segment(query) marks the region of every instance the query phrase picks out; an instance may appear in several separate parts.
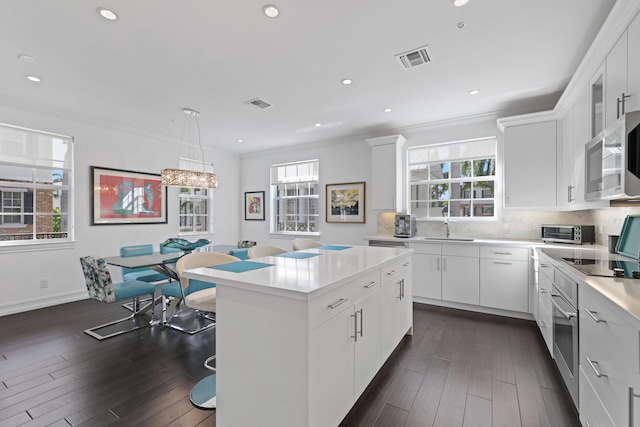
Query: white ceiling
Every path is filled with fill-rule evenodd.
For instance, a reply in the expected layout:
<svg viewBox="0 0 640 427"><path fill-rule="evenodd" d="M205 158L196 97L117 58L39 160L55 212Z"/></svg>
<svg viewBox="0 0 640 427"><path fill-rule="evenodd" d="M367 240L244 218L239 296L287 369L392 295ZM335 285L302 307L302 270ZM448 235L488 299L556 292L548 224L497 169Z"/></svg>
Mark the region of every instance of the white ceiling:
<svg viewBox="0 0 640 427"><path fill-rule="evenodd" d="M85 119L97 119L178 140L182 139L183 106L199 110L203 146L241 153L353 135L375 136L401 128L491 112L521 112L552 108L570 79L615 1L607 0L473 0L463 7L453 7L450 0L272 0L280 9L280 17L271 20L261 13L267 1L243 0L1 0L0 9L0 103L42 108ZM393 56L429 44L433 62L404 71ZM106 21L95 12L98 7L110 8L120 16L116 22ZM274 105L265 111L242 103L258 97ZM31 63L17 59L21 53L35 58ZM42 78L39 84L24 79L29 74ZM341 85L342 78L353 78L352 86ZM455 28L459 21L467 24L463 31ZM469 96L471 89L479 89L481 94ZM381 112L386 107L394 109L390 114Z"/></svg>

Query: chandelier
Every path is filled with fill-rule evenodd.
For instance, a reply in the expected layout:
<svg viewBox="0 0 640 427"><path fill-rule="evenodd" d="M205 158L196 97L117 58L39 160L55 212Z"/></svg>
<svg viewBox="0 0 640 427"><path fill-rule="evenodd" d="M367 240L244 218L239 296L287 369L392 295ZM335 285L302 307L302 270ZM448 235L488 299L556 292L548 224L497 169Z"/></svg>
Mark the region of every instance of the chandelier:
<svg viewBox="0 0 640 427"><path fill-rule="evenodd" d="M193 136L197 131L197 139L202 158L202 162L203 168L202 172L192 170L180 169L161 169L161 184L166 186L204 188L218 188L218 178L216 174L204 171L204 151L201 144L200 137L200 128L198 118L200 113L192 109L184 108L185 118L185 126L183 126L183 140L184 138L184 128L188 126L188 136L191 147L192 155L195 150L195 145Z"/></svg>

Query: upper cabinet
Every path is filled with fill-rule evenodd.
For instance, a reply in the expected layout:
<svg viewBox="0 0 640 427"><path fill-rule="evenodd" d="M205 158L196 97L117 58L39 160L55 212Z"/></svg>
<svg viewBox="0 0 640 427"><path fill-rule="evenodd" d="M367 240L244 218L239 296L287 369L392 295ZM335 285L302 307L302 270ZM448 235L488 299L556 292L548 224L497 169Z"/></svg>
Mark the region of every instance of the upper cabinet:
<svg viewBox="0 0 640 427"><path fill-rule="evenodd" d="M392 135L383 137L368 139L366 141L372 148L372 191L369 193L372 194L371 205L373 210L384 210L400 212L406 210L404 192L404 172L405 168L404 155L404 146L406 139L401 135Z"/></svg>
<svg viewBox="0 0 640 427"><path fill-rule="evenodd" d="M605 102L605 128L613 123L623 115L627 106L627 102L630 97L628 93L627 80L628 65L627 56L627 31L625 31L607 56L605 64L606 69L605 72L605 88L604 92Z"/></svg>
<svg viewBox="0 0 640 427"><path fill-rule="evenodd" d="M592 138L599 134L604 128L605 115L604 110L605 106L604 101L605 69L604 62L594 74L590 81L591 94L590 99L590 121L591 127L590 138Z"/></svg>
<svg viewBox="0 0 640 427"><path fill-rule="evenodd" d="M629 96L626 100L626 111L635 111L640 110L640 23L640 15L637 15L628 28L627 33L627 48L628 53L627 60L627 91Z"/></svg>
<svg viewBox="0 0 640 427"><path fill-rule="evenodd" d="M509 119L509 124L503 122L504 128L504 204L505 208L528 208L543 209L556 208L556 188L557 184L556 175L556 145L557 137L556 120L548 120L519 124L514 120Z"/></svg>

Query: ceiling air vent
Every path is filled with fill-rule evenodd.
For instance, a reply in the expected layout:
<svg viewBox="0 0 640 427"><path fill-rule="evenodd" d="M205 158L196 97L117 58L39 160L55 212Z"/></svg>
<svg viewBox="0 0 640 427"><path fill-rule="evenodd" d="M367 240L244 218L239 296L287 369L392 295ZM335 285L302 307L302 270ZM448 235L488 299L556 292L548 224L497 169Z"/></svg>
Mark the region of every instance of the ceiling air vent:
<svg viewBox="0 0 640 427"><path fill-rule="evenodd" d="M260 109L266 109L272 107L272 104L269 103L261 99L257 98L244 102L244 104L253 106Z"/></svg>
<svg viewBox="0 0 640 427"><path fill-rule="evenodd" d="M407 69L417 67L425 64L431 62L431 55L428 46L424 46L411 51L396 55L396 57L400 63L403 69Z"/></svg>

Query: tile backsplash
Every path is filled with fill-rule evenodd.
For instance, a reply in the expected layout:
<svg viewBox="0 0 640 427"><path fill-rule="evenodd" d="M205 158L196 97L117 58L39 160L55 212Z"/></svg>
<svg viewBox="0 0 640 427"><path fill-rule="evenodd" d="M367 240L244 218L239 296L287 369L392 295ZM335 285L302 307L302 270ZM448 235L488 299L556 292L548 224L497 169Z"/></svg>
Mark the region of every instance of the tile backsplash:
<svg viewBox="0 0 640 427"><path fill-rule="evenodd" d="M516 211L504 210L500 219L484 221L450 221L450 237L469 237L481 239L507 239L540 240L540 228L542 224L563 224L594 225L596 229L596 244L607 245L608 235L618 235L627 215L640 215L640 207L611 207L599 209L576 211ZM442 221L418 221L417 226L417 236L437 237L445 235L445 227ZM378 213L378 235L392 235L394 230L393 224L395 213L391 212Z"/></svg>

